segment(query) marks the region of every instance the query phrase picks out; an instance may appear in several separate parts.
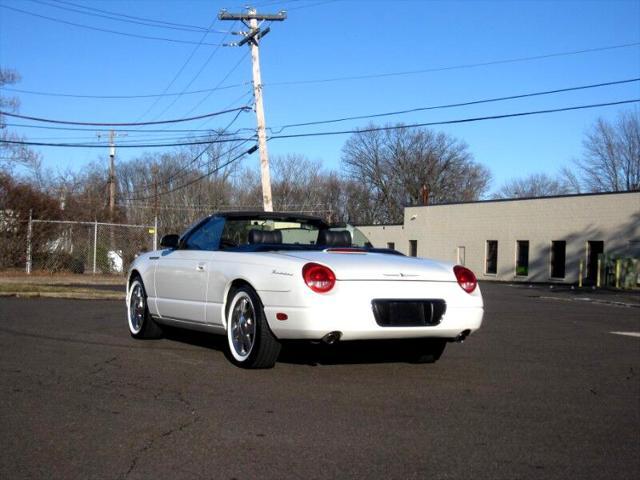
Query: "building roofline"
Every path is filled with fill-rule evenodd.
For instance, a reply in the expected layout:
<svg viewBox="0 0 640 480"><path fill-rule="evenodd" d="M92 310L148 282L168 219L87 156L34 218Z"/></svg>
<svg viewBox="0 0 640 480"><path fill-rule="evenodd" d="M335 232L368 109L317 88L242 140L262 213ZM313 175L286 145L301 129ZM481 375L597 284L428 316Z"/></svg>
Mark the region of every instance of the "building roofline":
<svg viewBox="0 0 640 480"><path fill-rule="evenodd" d="M598 196L621 195L627 194L640 193L640 190L628 190L630 191L607 192L595 192L572 194L553 195L549 196L537 197L508 198L490 199L470 201L452 202L441 203L425 205L420 205L408 206L404 208L425 208L454 205L491 203L504 202L509 202L552 199L565 198Z"/></svg>

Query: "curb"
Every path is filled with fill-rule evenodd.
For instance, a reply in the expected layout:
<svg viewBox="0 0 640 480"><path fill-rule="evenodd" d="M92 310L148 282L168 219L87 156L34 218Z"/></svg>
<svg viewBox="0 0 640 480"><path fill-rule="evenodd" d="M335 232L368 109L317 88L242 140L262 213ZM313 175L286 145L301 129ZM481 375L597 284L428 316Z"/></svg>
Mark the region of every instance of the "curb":
<svg viewBox="0 0 640 480"><path fill-rule="evenodd" d="M16 291L14 292L0 292L0 298L10 297L30 299L31 298L53 298L68 299L91 300L125 300L125 293L101 293L97 295L93 293L71 292L39 292L35 291L31 292L27 291Z"/></svg>

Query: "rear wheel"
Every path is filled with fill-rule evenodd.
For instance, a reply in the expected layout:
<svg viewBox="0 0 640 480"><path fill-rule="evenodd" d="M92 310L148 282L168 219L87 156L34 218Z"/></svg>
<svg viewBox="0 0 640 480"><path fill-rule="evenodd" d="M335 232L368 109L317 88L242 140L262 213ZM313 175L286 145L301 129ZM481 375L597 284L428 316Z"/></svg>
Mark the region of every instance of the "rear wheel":
<svg viewBox="0 0 640 480"><path fill-rule="evenodd" d="M270 330L260 301L254 290L246 285L233 290L229 294L229 301L227 311L227 337L230 355L234 364L244 368L270 368L274 366L280 352L281 345Z"/></svg>
<svg viewBox="0 0 640 480"><path fill-rule="evenodd" d="M149 312L147 304L147 295L142 281L140 277L135 277L131 283L128 293L127 300L127 316L129 329L132 336L139 339L158 338L162 336L162 328L154 321Z"/></svg>
<svg viewBox="0 0 640 480"><path fill-rule="evenodd" d="M447 343L446 339L434 338L430 338L426 339L421 339L411 342L409 350L410 361L414 363L434 363L439 360L445 349Z"/></svg>

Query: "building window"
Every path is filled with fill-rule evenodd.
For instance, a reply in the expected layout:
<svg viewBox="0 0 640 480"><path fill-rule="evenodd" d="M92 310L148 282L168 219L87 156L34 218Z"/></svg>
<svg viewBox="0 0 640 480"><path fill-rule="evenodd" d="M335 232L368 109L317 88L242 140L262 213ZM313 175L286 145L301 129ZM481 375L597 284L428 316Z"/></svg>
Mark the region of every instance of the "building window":
<svg viewBox="0 0 640 480"><path fill-rule="evenodd" d="M566 245L566 241L552 241L551 252L551 278L565 278Z"/></svg>
<svg viewBox="0 0 640 480"><path fill-rule="evenodd" d="M410 256L415 257L417 257L417 240L409 240L410 254Z"/></svg>
<svg viewBox="0 0 640 480"><path fill-rule="evenodd" d="M497 274L498 245L498 241L494 240L486 240L486 252L485 273L493 275Z"/></svg>
<svg viewBox="0 0 640 480"><path fill-rule="evenodd" d="M457 264L463 266L465 266L466 259L465 256L465 248L464 246L460 246L458 247L457 248Z"/></svg>
<svg viewBox="0 0 640 480"><path fill-rule="evenodd" d="M529 250L529 241L518 240L516 246L516 276L528 276Z"/></svg>
<svg viewBox="0 0 640 480"><path fill-rule="evenodd" d="M395 243L393 242L388 242L387 244L387 248L393 250L395 250Z"/></svg>

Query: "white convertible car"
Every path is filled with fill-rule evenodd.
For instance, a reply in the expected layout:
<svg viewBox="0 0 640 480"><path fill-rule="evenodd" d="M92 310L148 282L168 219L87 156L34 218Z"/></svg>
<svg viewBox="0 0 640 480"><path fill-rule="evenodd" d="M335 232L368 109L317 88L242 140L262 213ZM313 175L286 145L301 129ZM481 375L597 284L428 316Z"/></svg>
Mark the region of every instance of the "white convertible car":
<svg viewBox="0 0 640 480"><path fill-rule="evenodd" d="M434 362L440 357L448 341L460 341L480 327L483 315L483 302L475 275L465 267L419 258L407 257L393 250L373 248L359 230L350 226L333 228L318 218L294 214L237 212L211 215L198 222L182 235L165 235L161 241L161 250L143 254L134 261L129 271L126 296L128 325L134 338L158 338L164 325L226 334L231 360L245 368L268 368L274 366L280 351L281 341L291 339L327 342L376 339L399 339L415 361Z"/></svg>

